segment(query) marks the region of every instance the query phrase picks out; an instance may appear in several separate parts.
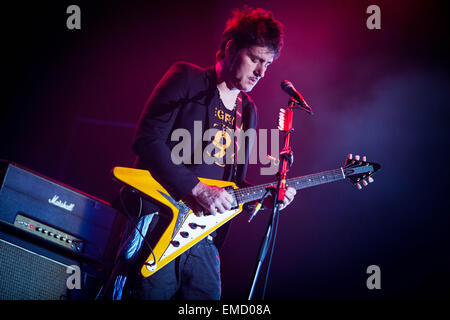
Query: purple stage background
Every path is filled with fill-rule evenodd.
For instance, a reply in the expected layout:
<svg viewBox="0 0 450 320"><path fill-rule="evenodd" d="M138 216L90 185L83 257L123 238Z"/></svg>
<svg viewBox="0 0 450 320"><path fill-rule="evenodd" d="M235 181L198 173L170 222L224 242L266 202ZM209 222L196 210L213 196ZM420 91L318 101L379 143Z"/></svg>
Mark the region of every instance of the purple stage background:
<svg viewBox="0 0 450 320"><path fill-rule="evenodd" d="M231 10L245 3L271 10L284 24L286 36L281 56L269 69L266 76L250 94L259 109L260 128L276 128L278 109L286 105L288 97L280 88L280 81L289 79L314 109L315 115L295 112L293 144L295 160L290 177L336 168L342 165L348 153L367 155L368 160L380 163L383 169L374 176L375 182L361 191L342 181L301 191L291 206L281 214L266 299L366 299L440 297L448 296L449 279L448 228L448 128L449 110L448 33L443 33L449 7L436 1L234 1L166 1L158 4L148 1L60 1L10 6L2 15L3 91L0 158L11 160L109 202L117 195L120 185L110 179L112 166L131 166L134 158L131 148L134 126L153 87L172 63L181 59L205 67L214 64L223 28ZM222 254L223 299L246 299L259 245L265 231L268 213L260 213L250 225L245 212L233 221L230 235ZM381 30L368 30L366 7L375 3L381 7ZM68 30L66 8L73 3L81 7L81 30ZM381 290L368 290L366 269L370 264L381 267ZM251 165L248 179L256 184L271 181L273 177L259 176L259 165Z"/></svg>

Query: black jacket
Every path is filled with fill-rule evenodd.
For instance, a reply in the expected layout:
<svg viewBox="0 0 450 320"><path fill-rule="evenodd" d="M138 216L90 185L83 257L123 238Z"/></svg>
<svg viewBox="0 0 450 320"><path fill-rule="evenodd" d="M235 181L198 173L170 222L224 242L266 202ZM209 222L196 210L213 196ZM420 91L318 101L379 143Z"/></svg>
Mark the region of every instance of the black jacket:
<svg viewBox="0 0 450 320"><path fill-rule="evenodd" d="M135 167L148 170L176 200L180 200L191 191L198 182L198 177L207 178L211 177L201 175L201 166L193 164L177 165L171 161L171 149L179 142L170 140L172 131L178 128L185 128L194 137L194 121L201 121L203 131L210 127L214 111L214 104L219 98L218 90L216 86L216 76L214 67L206 69L184 62L176 62L167 72L154 89L139 120L133 143L133 149L137 156ZM246 94L242 94L242 122L244 131L250 128L256 129L257 121L256 106ZM245 148L246 159L245 164L238 165L236 183L244 184L248 163L249 154L253 141L246 141ZM201 145L203 148L202 142L191 139L191 148L192 152Z"/></svg>

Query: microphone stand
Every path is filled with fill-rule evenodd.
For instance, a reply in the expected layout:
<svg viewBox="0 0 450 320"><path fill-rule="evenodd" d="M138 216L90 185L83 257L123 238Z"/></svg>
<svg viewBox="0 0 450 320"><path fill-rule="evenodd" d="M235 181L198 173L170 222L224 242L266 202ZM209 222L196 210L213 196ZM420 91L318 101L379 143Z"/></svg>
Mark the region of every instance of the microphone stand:
<svg viewBox="0 0 450 320"><path fill-rule="evenodd" d="M272 186L268 187L268 191L270 191L273 197L273 205L271 218L268 223L265 236L261 243L257 260L253 276L253 281L249 293L248 300L252 300L257 280L260 273L261 267L266 257L270 242L272 242L272 247L270 261L266 273L266 282L263 293L262 299L264 299L265 291L270 268L270 264L273 253L278 223L279 209L279 205L283 202L285 194L287 173L293 162L293 152L290 143L290 137L293 130L292 121L293 123L293 111L296 107L295 104L299 102L291 97L288 106L285 110L284 123L282 131L286 131L285 139L285 143L280 155L282 162L281 171L278 171L276 175L278 179L277 187ZM312 114L311 109L305 109L300 103L300 108Z"/></svg>

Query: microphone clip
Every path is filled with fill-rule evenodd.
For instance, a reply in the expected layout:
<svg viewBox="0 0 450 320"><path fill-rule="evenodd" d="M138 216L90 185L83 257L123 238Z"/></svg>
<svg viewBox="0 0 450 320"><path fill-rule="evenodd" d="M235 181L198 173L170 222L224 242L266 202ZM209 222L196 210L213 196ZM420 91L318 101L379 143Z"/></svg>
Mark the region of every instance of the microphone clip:
<svg viewBox="0 0 450 320"><path fill-rule="evenodd" d="M282 159L286 159L288 162L288 167L291 167L294 161L294 157L292 148L290 146L288 147L283 149L280 153L280 158Z"/></svg>
<svg viewBox="0 0 450 320"><path fill-rule="evenodd" d="M299 101L291 97L289 101L296 109L299 109L304 111L311 115L315 115L314 114L311 107L303 100L304 101Z"/></svg>

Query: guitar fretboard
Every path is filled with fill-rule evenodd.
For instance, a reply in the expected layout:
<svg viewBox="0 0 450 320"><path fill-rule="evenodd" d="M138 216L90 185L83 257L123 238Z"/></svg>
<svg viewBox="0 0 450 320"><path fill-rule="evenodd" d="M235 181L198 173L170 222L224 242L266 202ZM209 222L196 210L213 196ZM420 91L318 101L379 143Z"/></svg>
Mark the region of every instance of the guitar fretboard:
<svg viewBox="0 0 450 320"><path fill-rule="evenodd" d="M345 176L342 168L339 168L318 173L289 179L287 179L286 183L288 187L292 187L298 190L307 188L322 184L329 183L345 179ZM241 188L234 190L234 194L238 203L245 203L261 199L264 195L267 187L272 185L276 187L277 182L273 182L260 185Z"/></svg>

